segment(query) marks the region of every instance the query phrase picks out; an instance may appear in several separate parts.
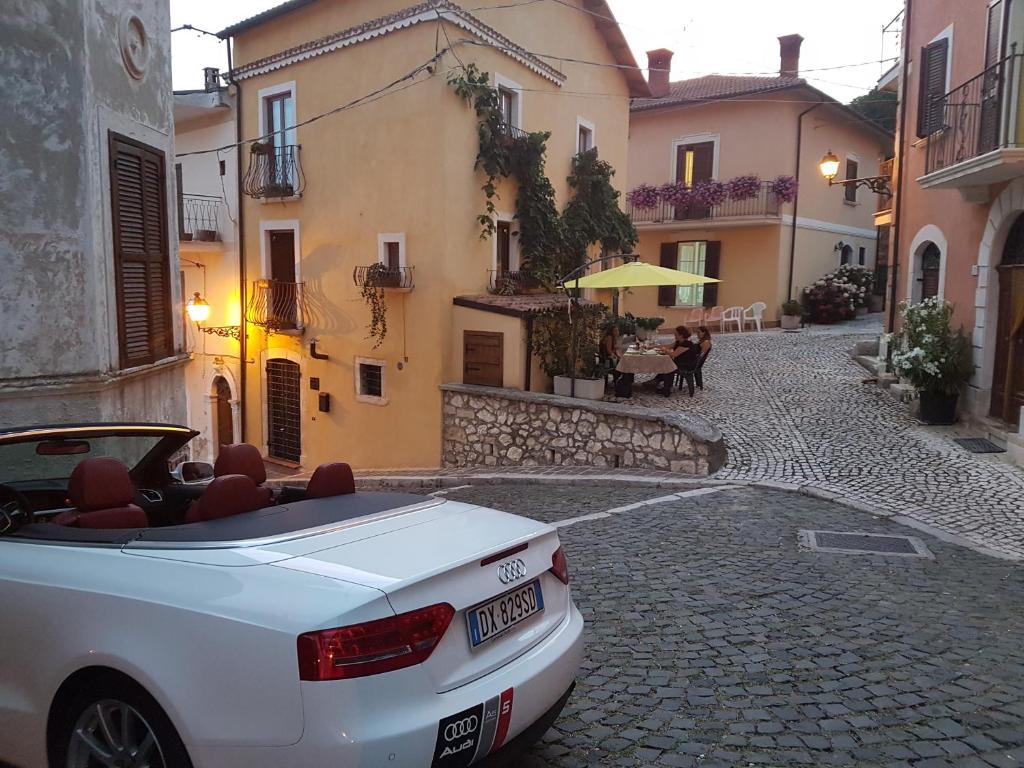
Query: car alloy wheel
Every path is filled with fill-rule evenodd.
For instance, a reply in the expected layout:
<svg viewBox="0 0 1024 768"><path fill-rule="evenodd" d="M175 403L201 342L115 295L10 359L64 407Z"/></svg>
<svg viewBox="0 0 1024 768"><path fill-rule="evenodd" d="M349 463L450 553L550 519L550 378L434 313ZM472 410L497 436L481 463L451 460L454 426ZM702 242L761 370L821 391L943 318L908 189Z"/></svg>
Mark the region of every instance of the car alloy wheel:
<svg viewBox="0 0 1024 768"><path fill-rule="evenodd" d="M82 712L73 727L68 748L67 768L165 768L162 748L152 728L146 720L135 708L124 702L113 699L104 699L93 703Z"/></svg>

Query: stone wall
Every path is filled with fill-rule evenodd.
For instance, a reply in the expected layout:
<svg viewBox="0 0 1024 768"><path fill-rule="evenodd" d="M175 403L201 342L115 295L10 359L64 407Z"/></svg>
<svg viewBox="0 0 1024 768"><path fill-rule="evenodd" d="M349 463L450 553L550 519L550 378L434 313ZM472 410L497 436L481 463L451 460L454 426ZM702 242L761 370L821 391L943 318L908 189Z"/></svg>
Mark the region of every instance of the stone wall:
<svg viewBox="0 0 1024 768"><path fill-rule="evenodd" d="M637 468L662 470L695 475L708 475L718 470L726 462L726 447L720 430L703 417L659 412L624 404L590 401L522 391L457 384L443 385L443 462L446 467L490 466L535 466L546 465Z"/></svg>

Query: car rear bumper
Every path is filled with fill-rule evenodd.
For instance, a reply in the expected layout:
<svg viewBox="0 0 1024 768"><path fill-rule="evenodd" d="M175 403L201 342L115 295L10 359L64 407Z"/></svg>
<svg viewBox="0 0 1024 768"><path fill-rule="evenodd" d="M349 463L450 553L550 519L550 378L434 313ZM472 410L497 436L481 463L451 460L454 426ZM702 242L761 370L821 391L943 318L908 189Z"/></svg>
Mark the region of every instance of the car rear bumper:
<svg viewBox="0 0 1024 768"><path fill-rule="evenodd" d="M475 681L445 693L436 693L421 667L347 681L302 683L305 730L300 741L293 746L273 748L237 748L188 745L196 767L216 766L226 768L259 766L349 767L426 768L445 747L438 735L441 720L471 722L472 712L482 713L500 698L504 723L490 733L483 726L476 742L464 748L462 756L450 754L434 762L437 767L466 765L463 755L477 754L475 765L501 765L508 755L516 754L540 737L561 710L571 691L582 657L583 618L572 603L564 621L535 647L512 662ZM488 743L492 762L481 762L489 749L479 745ZM463 746L468 737L454 746Z"/></svg>

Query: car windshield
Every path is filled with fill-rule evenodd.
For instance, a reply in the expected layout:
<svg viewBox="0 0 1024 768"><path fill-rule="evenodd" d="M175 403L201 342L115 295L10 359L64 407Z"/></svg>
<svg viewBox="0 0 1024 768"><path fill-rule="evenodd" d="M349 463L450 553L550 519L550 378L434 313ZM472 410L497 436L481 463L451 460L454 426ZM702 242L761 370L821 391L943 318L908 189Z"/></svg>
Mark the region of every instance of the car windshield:
<svg viewBox="0 0 1024 768"><path fill-rule="evenodd" d="M134 467L143 457L158 444L164 435L109 435L76 439L57 440L48 439L0 445L0 483L14 483L31 480L56 479L67 479L78 462L86 458L103 456L117 458L130 468Z"/></svg>

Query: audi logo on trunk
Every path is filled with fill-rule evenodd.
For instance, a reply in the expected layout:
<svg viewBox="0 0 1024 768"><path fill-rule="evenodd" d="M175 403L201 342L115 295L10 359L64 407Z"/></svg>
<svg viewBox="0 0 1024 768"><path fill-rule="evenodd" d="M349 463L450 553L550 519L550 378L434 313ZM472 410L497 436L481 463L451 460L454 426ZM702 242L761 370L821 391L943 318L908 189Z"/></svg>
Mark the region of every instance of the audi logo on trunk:
<svg viewBox="0 0 1024 768"><path fill-rule="evenodd" d="M444 736L448 741L452 741L474 733L477 729L479 721L475 715L471 715L449 724L444 728Z"/></svg>
<svg viewBox="0 0 1024 768"><path fill-rule="evenodd" d="M527 568L525 562L521 559L517 559L500 564L497 569L497 574L500 581L504 584L508 584L513 582L526 576L527 572Z"/></svg>

